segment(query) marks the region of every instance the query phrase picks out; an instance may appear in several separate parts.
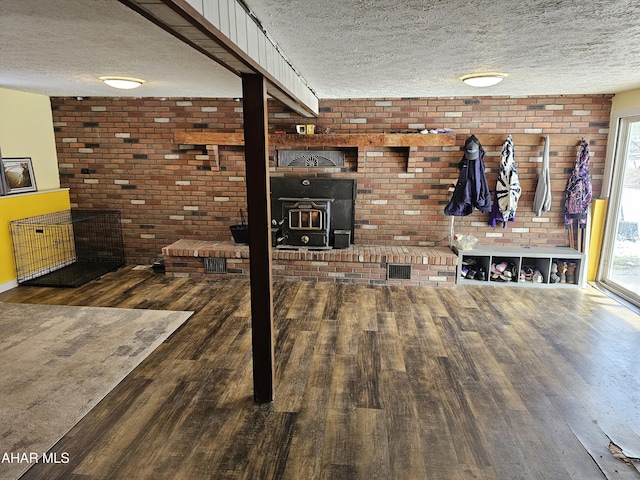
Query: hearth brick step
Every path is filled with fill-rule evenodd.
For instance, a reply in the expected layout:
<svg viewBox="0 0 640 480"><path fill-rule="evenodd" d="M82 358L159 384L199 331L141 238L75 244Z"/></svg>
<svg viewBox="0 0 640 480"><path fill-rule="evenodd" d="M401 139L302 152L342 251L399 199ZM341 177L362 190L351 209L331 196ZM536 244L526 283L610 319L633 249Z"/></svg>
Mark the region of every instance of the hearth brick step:
<svg viewBox="0 0 640 480"><path fill-rule="evenodd" d="M301 249L297 250L272 249L273 279L286 281L299 280L401 285L454 286L457 257L448 247L393 246L371 245L353 245L346 249L318 250ZM176 277L209 278L248 278L249 260L249 247L244 245L236 245L230 242L192 240L182 239L162 249L167 274ZM387 278L387 264L400 265L411 265L411 278ZM204 258L226 259L227 272L223 273L215 273L205 272Z"/></svg>

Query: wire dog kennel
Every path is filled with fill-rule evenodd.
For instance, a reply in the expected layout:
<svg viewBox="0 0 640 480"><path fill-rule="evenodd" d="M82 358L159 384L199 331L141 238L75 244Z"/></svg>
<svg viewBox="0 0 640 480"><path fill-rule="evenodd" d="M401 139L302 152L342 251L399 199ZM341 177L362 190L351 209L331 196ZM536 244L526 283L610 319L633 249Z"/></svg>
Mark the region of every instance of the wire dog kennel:
<svg viewBox="0 0 640 480"><path fill-rule="evenodd" d="M76 210L72 209L13 221L10 224L18 284L25 285L63 287L77 287L125 264L120 212L110 210L104 211Z"/></svg>

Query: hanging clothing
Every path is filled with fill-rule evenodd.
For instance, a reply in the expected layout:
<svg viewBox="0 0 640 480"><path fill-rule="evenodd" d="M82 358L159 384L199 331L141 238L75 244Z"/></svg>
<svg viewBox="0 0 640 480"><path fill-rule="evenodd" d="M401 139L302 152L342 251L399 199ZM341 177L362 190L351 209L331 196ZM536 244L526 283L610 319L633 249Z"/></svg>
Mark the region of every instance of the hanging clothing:
<svg viewBox="0 0 640 480"><path fill-rule="evenodd" d="M492 211L490 217L489 224L495 228L497 222L502 221L505 229L508 221L515 221L515 214L518 202L521 195L521 189L514 158L514 149L512 137L510 134L503 144L501 155L500 169L495 192Z"/></svg>
<svg viewBox="0 0 640 480"><path fill-rule="evenodd" d="M567 183L565 206L565 224L567 227L572 224L574 219L578 219L578 224L579 228L586 228L586 222L587 212L592 199L592 185L589 170L590 155L588 144L583 138L578 152L574 169Z"/></svg>
<svg viewBox="0 0 640 480"><path fill-rule="evenodd" d="M551 190L550 181L549 158L549 151L550 147L549 142L549 135L546 135L545 140L542 167L538 179L538 183L536 188L533 207L537 217L541 216L543 211L550 211L551 207Z"/></svg>
<svg viewBox="0 0 640 480"><path fill-rule="evenodd" d="M465 151L462 159L459 164L460 172L459 177L450 201L445 207L444 211L445 215L454 216L465 216L471 214L476 208L482 212L486 213L490 211L491 207L491 200L485 173L484 156L484 151L478 139L472 134L465 142Z"/></svg>

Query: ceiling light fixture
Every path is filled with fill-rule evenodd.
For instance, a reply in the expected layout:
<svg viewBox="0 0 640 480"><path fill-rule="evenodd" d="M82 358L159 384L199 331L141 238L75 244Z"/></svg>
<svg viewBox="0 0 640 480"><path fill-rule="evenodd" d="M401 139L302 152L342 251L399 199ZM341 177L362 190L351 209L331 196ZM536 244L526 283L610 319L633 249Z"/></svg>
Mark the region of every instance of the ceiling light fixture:
<svg viewBox="0 0 640 480"><path fill-rule="evenodd" d="M475 74L463 76L461 80L468 85L475 87L486 87L495 85L499 83L504 79L505 75L492 73L490 74Z"/></svg>
<svg viewBox="0 0 640 480"><path fill-rule="evenodd" d="M127 90L136 88L142 85L145 81L137 78L123 77L108 76L104 77L99 77L104 83L114 88Z"/></svg>

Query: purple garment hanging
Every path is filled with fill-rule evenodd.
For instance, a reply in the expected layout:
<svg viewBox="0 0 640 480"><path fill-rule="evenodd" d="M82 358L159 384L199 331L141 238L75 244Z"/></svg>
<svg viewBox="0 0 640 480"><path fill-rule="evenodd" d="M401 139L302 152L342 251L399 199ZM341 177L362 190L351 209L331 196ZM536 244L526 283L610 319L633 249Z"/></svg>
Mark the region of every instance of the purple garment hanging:
<svg viewBox="0 0 640 480"><path fill-rule="evenodd" d="M578 152L574 169L569 179L567 184L565 204L565 224L567 227L572 224L574 219L578 219L578 224L579 228L586 228L587 212L592 199L592 185L589 170L590 155L588 143L583 138Z"/></svg>

